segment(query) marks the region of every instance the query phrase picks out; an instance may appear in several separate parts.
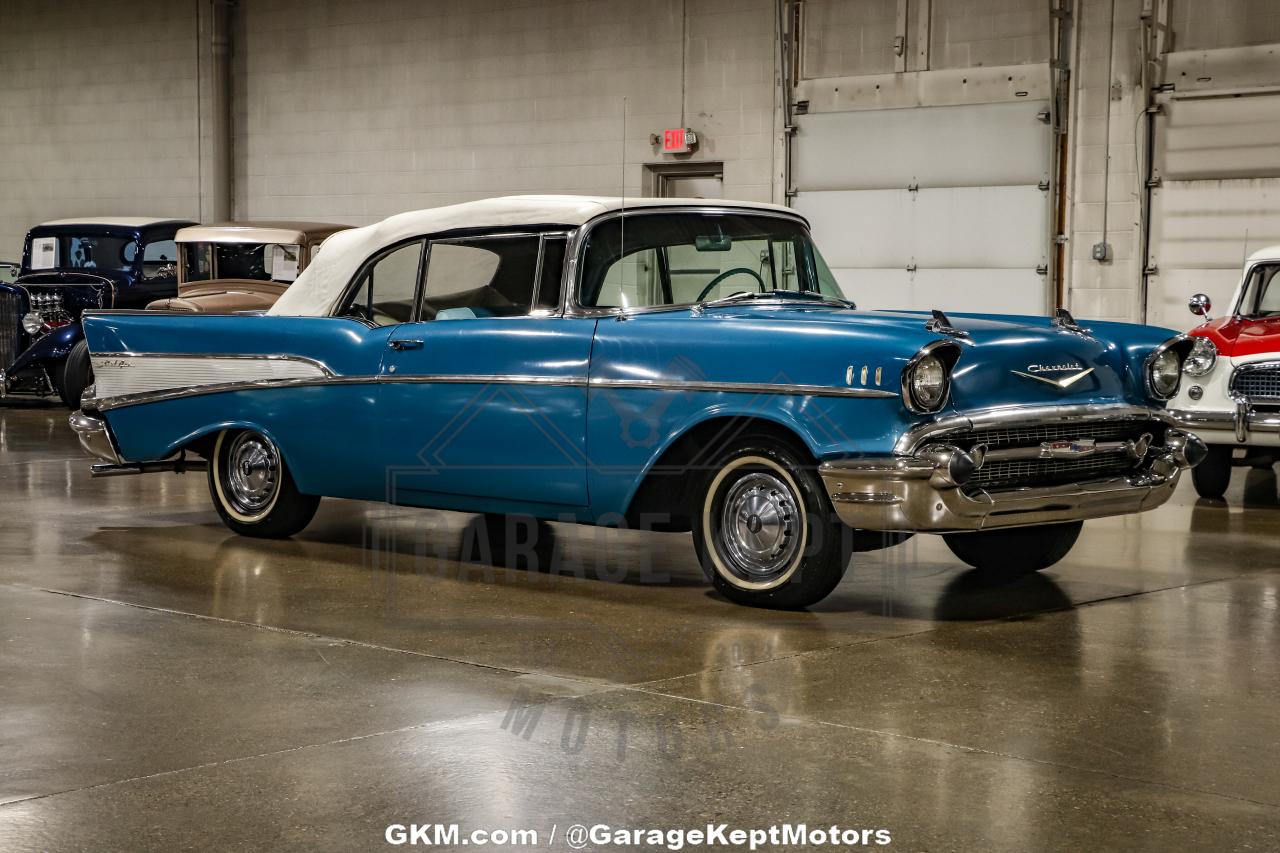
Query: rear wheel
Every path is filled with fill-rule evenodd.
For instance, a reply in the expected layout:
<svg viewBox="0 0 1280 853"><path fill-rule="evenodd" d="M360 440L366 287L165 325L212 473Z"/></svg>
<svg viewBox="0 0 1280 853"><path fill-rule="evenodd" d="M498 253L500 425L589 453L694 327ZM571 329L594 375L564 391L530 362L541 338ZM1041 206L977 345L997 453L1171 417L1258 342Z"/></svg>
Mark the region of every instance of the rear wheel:
<svg viewBox="0 0 1280 853"><path fill-rule="evenodd" d="M1209 445L1205 459L1192 469L1192 479L1198 496L1209 499L1221 499L1229 486L1234 448L1229 445Z"/></svg>
<svg viewBox="0 0 1280 853"><path fill-rule="evenodd" d="M267 436L253 430L226 430L218 435L208 469L209 486L215 508L225 524L239 535L263 538L285 538L302 530L315 514L320 497L299 493L277 447Z"/></svg>
<svg viewBox="0 0 1280 853"><path fill-rule="evenodd" d="M1065 557L1077 540L1083 525L1082 521L944 535L944 541L956 556L974 568L987 573L1014 576L1022 575L1049 568Z"/></svg>
<svg viewBox="0 0 1280 853"><path fill-rule="evenodd" d="M738 604L782 609L804 608L823 599L837 586L845 572L852 550L852 532L837 519L813 466L797 449L768 435L744 435L737 447L724 452L698 489L692 515L694 544L704 573L720 593Z"/></svg>
<svg viewBox="0 0 1280 853"><path fill-rule="evenodd" d="M82 340L74 345L62 365L57 371L56 381L57 389L62 400L71 410L79 410L84 390L93 382L92 369L87 342Z"/></svg>

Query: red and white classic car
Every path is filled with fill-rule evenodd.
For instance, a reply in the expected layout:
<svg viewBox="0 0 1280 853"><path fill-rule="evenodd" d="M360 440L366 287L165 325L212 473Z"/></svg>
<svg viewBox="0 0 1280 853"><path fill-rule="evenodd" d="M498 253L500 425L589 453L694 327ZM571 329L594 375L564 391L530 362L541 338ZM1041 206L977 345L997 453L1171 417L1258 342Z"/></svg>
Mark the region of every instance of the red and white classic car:
<svg viewBox="0 0 1280 853"><path fill-rule="evenodd" d="M1182 425L1202 438L1209 446L1209 455L1192 473L1197 493L1206 498L1221 498L1228 487L1232 466L1242 454L1252 465L1280 457L1280 244L1255 253L1246 260L1242 278L1223 316L1211 318L1210 298L1198 293L1189 300L1190 311L1206 320L1189 333L1196 343L1184 366L1185 378L1176 397L1169 404L1170 412Z"/></svg>

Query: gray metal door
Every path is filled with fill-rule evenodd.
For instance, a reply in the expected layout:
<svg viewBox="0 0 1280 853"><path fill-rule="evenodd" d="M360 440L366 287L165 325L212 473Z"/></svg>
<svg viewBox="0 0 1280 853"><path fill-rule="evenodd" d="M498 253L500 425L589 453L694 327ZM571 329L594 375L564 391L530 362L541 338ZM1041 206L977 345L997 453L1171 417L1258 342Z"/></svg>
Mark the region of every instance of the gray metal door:
<svg viewBox="0 0 1280 853"><path fill-rule="evenodd" d="M1198 291L1210 295L1217 313L1223 311L1239 279L1244 257L1258 249L1280 243L1280 92L1236 92L1160 94L1160 112L1154 117L1152 175L1155 180L1150 199L1150 233L1145 284L1147 323L1185 329L1201 322L1186 309L1187 298Z"/></svg>
<svg viewBox="0 0 1280 853"><path fill-rule="evenodd" d="M797 116L792 161L793 206L810 219L817 244L849 297L869 308L910 308L1041 314L1050 308L1048 285L1051 133L1041 114L1047 114L1048 101L1027 100L1014 102L815 113Z"/></svg>

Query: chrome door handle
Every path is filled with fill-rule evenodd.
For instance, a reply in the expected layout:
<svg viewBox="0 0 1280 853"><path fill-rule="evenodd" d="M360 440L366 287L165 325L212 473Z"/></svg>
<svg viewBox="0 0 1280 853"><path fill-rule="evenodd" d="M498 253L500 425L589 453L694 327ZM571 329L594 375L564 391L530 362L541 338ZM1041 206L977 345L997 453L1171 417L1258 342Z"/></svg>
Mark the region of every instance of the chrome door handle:
<svg viewBox="0 0 1280 853"><path fill-rule="evenodd" d="M419 349L423 347L425 341L414 339L397 339L389 341L391 348L398 350Z"/></svg>

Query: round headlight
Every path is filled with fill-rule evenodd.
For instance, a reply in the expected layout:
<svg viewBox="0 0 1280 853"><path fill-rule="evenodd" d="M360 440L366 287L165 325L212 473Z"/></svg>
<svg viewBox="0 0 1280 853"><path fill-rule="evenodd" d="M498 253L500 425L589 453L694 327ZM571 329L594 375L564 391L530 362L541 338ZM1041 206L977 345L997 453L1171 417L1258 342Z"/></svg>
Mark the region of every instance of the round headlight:
<svg viewBox="0 0 1280 853"><path fill-rule="evenodd" d="M1196 336L1194 346L1183 367L1185 373L1190 376L1199 377L1207 375L1214 368L1218 356L1218 352L1212 340L1206 337Z"/></svg>
<svg viewBox="0 0 1280 853"><path fill-rule="evenodd" d="M39 332L43 326L43 319L39 313L34 311L26 314L22 320L22 326L28 335L33 335Z"/></svg>
<svg viewBox="0 0 1280 853"><path fill-rule="evenodd" d="M935 355L927 355L919 360L915 365L909 380L909 388L912 399L918 409L931 411L939 407L945 398L947 390L947 372L945 364Z"/></svg>
<svg viewBox="0 0 1280 853"><path fill-rule="evenodd" d="M1182 367L1182 362L1180 357L1174 349L1168 348L1157 354L1151 361L1148 369L1149 373L1150 388L1155 395L1162 399L1168 399L1176 393L1178 389Z"/></svg>

